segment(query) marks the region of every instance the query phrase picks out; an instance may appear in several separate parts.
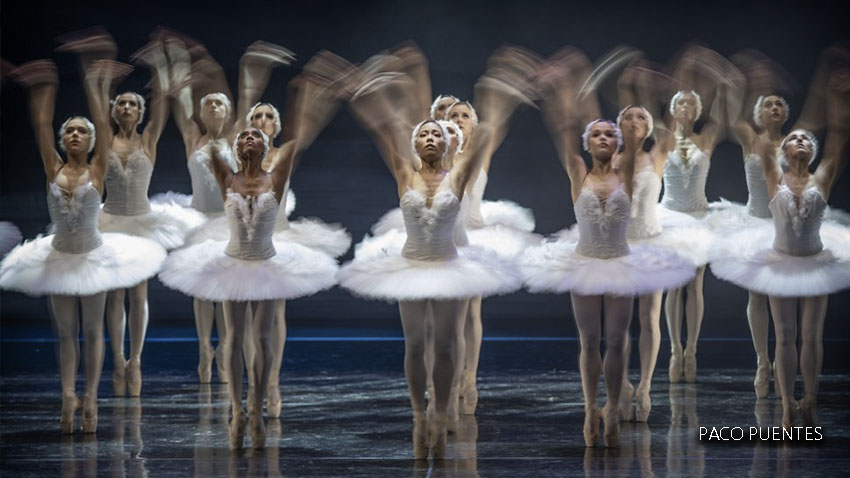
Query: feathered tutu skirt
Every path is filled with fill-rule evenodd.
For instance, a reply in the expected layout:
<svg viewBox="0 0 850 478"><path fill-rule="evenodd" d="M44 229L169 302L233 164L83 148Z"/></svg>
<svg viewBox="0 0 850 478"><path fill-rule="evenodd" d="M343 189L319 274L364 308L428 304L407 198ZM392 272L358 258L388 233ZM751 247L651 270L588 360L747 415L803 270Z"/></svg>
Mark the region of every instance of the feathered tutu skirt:
<svg viewBox="0 0 850 478"><path fill-rule="evenodd" d="M571 292L583 295L604 295L629 296L645 294L660 290L682 286L695 276L694 262L671 249L645 244L630 244L629 254L607 259L584 256L576 251L578 242L564 233L525 251L519 259L525 285L529 291L538 293L542 292L559 293Z"/></svg>
<svg viewBox="0 0 850 478"><path fill-rule="evenodd" d="M269 259L259 260L244 260L229 256L225 252L228 241L208 240L171 252L162 267L159 278L168 287L193 297L213 301L248 301L290 299L309 295L334 286L339 265L327 255L293 242L274 239L276 254Z"/></svg>
<svg viewBox="0 0 850 478"><path fill-rule="evenodd" d="M101 211L98 222L99 231L121 233L150 239L168 250L182 246L187 236L190 232L204 223L208 219L203 213L170 200L151 201L151 210L147 213L136 215L116 215Z"/></svg>
<svg viewBox="0 0 850 478"><path fill-rule="evenodd" d="M712 272L717 277L746 289L763 294L784 297L800 297L830 294L850 287L850 230L833 222L824 222L819 230L824 250L811 256L793 256L777 251L772 247L775 233L773 224L769 222L759 227L752 227L728 234L716 242L710 251Z"/></svg>
<svg viewBox="0 0 850 478"><path fill-rule="evenodd" d="M0 266L0 288L36 296L49 294L54 295L84 296L110 290L132 287L156 274L166 257L166 253L163 247L151 240L117 233L101 233L102 244L93 250L77 254L61 252L52 247L53 235L41 236L18 246L7 255Z"/></svg>
<svg viewBox="0 0 850 478"><path fill-rule="evenodd" d="M369 299L392 301L406 301L432 299L458 299L505 294L518 290L522 284L521 275L514 261L506 260L493 252L475 245L458 247L458 257L440 261L424 261L404 258L401 254L406 238L406 232L393 230L378 236L368 236L357 246L354 259L341 267L338 274L339 284L356 295Z"/></svg>

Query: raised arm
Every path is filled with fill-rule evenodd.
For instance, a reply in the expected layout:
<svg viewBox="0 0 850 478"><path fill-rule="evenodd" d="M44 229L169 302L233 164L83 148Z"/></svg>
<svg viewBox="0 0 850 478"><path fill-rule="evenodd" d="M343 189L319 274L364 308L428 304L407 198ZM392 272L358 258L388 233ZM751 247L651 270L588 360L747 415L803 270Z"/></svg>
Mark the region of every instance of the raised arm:
<svg viewBox="0 0 850 478"><path fill-rule="evenodd" d="M90 174L96 183L101 183L106 171L107 163L113 137L113 131L109 109L108 94L114 81L127 75L134 70L132 66L110 60L99 60L92 63L84 81L89 101L89 107L96 132L96 138L90 168Z"/></svg>
<svg viewBox="0 0 850 478"><path fill-rule="evenodd" d="M850 136L850 65L850 50L846 49L838 56L844 60L837 62L832 69L827 83L826 94L826 104L827 134L824 146L824 154L814 176L822 192L828 197L831 193L834 184L846 164L849 151L848 145Z"/></svg>
<svg viewBox="0 0 850 478"><path fill-rule="evenodd" d="M191 78L191 58L183 39L174 35L163 35L162 39L169 62L170 72L170 83L169 96L175 122L181 134L184 144L186 159L190 157L201 137L201 133L197 123L193 119L194 112L193 93Z"/></svg>
<svg viewBox="0 0 850 478"><path fill-rule="evenodd" d="M37 143L44 167L48 182L52 182L63 164L62 160L55 147L55 137L53 125L56 91L58 86L58 77L55 64L49 60L35 60L15 68L11 73L12 77L29 90L29 96L30 116Z"/></svg>
<svg viewBox="0 0 850 478"><path fill-rule="evenodd" d="M568 174L571 184L571 197L575 200L580 193L584 179L587 174L587 167L579 153L578 141L582 118L586 118L598 112L598 104L595 93L590 93L580 98L576 95L577 85L585 83L591 71L590 63L581 51L566 47L542 66L537 78L538 90L541 96L541 109L545 123L552 136L562 165Z"/></svg>
<svg viewBox="0 0 850 478"><path fill-rule="evenodd" d="M779 186L782 180L783 173L780 165L776 159L776 151L773 145L766 139L757 137L756 142L756 151L761 161L762 169L764 172L767 185L768 196L771 200L776 194Z"/></svg>
<svg viewBox="0 0 850 478"><path fill-rule="evenodd" d="M210 153L212 170L220 189L223 200L226 200L226 193L232 182L233 174L228 162L223 155L228 154L220 146L219 141L210 141Z"/></svg>
<svg viewBox="0 0 850 478"><path fill-rule="evenodd" d="M142 145L151 161L155 163L157 155L157 145L168 118L169 112L167 95L170 88L168 73L168 65L163 45L160 40L154 40L133 55L132 59L138 64L145 65L150 69L152 78L150 83L152 91L152 96L149 109L150 113L148 122L142 134Z"/></svg>
<svg viewBox="0 0 850 478"><path fill-rule="evenodd" d="M240 60L238 90L238 100L236 104L236 116L235 131L240 131L246 127L246 117L251 107L259 101L265 91L273 69L278 66L291 64L295 59L294 53L281 46L262 41L256 41L248 47Z"/></svg>

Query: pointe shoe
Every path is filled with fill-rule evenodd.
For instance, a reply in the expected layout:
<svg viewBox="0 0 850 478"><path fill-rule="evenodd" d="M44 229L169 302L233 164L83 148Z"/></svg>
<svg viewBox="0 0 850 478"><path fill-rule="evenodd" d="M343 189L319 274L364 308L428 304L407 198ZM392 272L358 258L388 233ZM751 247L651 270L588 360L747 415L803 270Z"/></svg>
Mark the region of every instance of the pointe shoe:
<svg viewBox="0 0 850 478"><path fill-rule="evenodd" d="M478 399L478 392L476 382L476 374L472 371L466 371L464 376L463 385L463 415L474 415L477 407Z"/></svg>
<svg viewBox="0 0 850 478"><path fill-rule="evenodd" d="M141 365L139 357L133 357L127 362L126 373L127 391L129 396L134 397L140 396L142 384Z"/></svg>
<svg viewBox="0 0 850 478"><path fill-rule="evenodd" d="M281 399L279 386L275 385L276 386L270 386L267 393L267 413L269 418L279 418L281 411Z"/></svg>
<svg viewBox="0 0 850 478"><path fill-rule="evenodd" d="M649 391L647 388L642 388L639 386L636 392L636 405L635 422L647 422L651 407L651 401Z"/></svg>
<svg viewBox="0 0 850 478"><path fill-rule="evenodd" d="M413 433L412 437L413 441L413 446L414 458L418 460L427 460L429 452L428 437L428 429L425 415L421 412L414 412L413 425Z"/></svg>
<svg viewBox="0 0 850 478"><path fill-rule="evenodd" d="M198 368L199 382L203 384L211 383L212 379L212 371L213 351L211 346L201 346L199 352L199 361Z"/></svg>
<svg viewBox="0 0 850 478"><path fill-rule="evenodd" d="M669 381L674 384L680 382L682 375L683 359L681 351L675 353L675 351L671 353L669 366L668 370L669 374Z"/></svg>
<svg viewBox="0 0 850 478"><path fill-rule="evenodd" d="M60 427L62 435L68 435L73 434L75 413L79 406L79 399L74 395L63 395L62 404L62 408L60 420Z"/></svg>
<svg viewBox="0 0 850 478"><path fill-rule="evenodd" d="M634 409L632 405L632 401L635 389L631 383L625 382L626 386L622 387L620 394L618 406L620 417L623 421L631 421L633 417Z"/></svg>
<svg viewBox="0 0 850 478"><path fill-rule="evenodd" d="M795 400L791 400L791 404L787 406L783 402L783 411L782 422L781 424L784 429L790 429L796 426L796 412L799 405Z"/></svg>
<svg viewBox="0 0 850 478"><path fill-rule="evenodd" d="M238 410L234 415L231 421L229 435L230 433L230 446L231 450L238 450L242 449L244 441L244 435L246 423L245 413L241 410Z"/></svg>
<svg viewBox="0 0 850 478"><path fill-rule="evenodd" d="M229 371L225 363L223 349L221 345L215 349L215 359L217 370L218 379L220 384L225 384L229 382Z"/></svg>
<svg viewBox="0 0 850 478"><path fill-rule="evenodd" d="M754 388L757 398L761 399L767 397L769 388L769 380L771 372L771 368L768 362L760 360L758 362L757 371L754 380Z"/></svg>
<svg viewBox="0 0 850 478"><path fill-rule="evenodd" d="M256 450L261 450L265 448L265 442L266 434L264 420L261 411L263 406L259 405L254 407L254 411L250 416L250 422L249 422L251 438L253 447Z"/></svg>
<svg viewBox="0 0 850 478"><path fill-rule="evenodd" d="M620 430L619 421L617 415L617 410L609 409L602 414L604 425L604 432L603 437L605 446L610 448L619 446L618 445Z"/></svg>
<svg viewBox="0 0 850 478"><path fill-rule="evenodd" d="M447 420L445 416L443 417L437 417L429 419L428 423L429 427L429 434L432 440L431 448L434 460L441 460L444 458L445 454L447 439Z"/></svg>
<svg viewBox="0 0 850 478"><path fill-rule="evenodd" d="M585 420L583 430L583 434L586 447L595 447L599 437L599 419L600 411L596 406L585 410Z"/></svg>
<svg viewBox="0 0 850 478"><path fill-rule="evenodd" d="M126 377L126 372L127 362L121 357L113 361L113 369L112 378L114 393L115 397L121 397L125 396L127 388Z"/></svg>
<svg viewBox="0 0 850 478"><path fill-rule="evenodd" d="M696 351L691 351L686 349L684 355L684 364L683 366L685 379L687 383L694 383L696 380L697 370Z"/></svg>
<svg viewBox="0 0 850 478"><path fill-rule="evenodd" d="M809 397L805 397L799 401L799 407L801 411L802 417L803 425L807 427L813 427L817 426L816 403L814 399Z"/></svg>
<svg viewBox="0 0 850 478"><path fill-rule="evenodd" d="M81 421L81 425L82 433L96 433L98 422L98 412L97 399L86 396L83 401L83 409Z"/></svg>

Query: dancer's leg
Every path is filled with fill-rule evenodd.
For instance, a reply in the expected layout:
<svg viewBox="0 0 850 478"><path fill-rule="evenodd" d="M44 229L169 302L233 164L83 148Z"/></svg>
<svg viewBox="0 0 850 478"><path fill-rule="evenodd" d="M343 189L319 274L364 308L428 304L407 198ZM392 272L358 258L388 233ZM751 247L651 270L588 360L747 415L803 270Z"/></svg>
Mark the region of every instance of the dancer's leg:
<svg viewBox="0 0 850 478"><path fill-rule="evenodd" d="M110 345L113 355L113 371L112 376L114 393L117 397L126 395L126 360L124 354L124 350L125 330L127 321L125 311L125 289L118 289L107 292L106 305L106 323L110 341Z"/></svg>
<svg viewBox="0 0 850 478"><path fill-rule="evenodd" d="M141 357L149 319L148 298L148 281L144 280L130 290L129 328L130 332L130 354L127 366L127 387L129 396L140 396L142 383L141 368Z"/></svg>
<svg viewBox="0 0 850 478"><path fill-rule="evenodd" d="M463 332L463 322L466 317L468 302L467 298L460 300L430 300L433 314L434 334L434 360L433 377L435 389L435 416L430 424L434 439L434 457L439 459L443 457L445 450L445 439L447 428L449 402L453 401L456 406L457 397L451 398L452 388L457 379L458 365L462 360L459 351L458 342Z"/></svg>
<svg viewBox="0 0 850 478"><path fill-rule="evenodd" d="M749 294L747 309L747 314L748 322L751 333L753 344L757 357L757 369L754 381L754 386L755 392L758 398L765 398L768 392L771 364L768 353L769 317L767 296L749 290Z"/></svg>
<svg viewBox="0 0 850 478"><path fill-rule="evenodd" d="M212 302L195 298L193 301L194 314L199 346L199 363L198 367L199 381L202 383L211 383L211 371L213 355L213 349L211 343L211 338L213 323L214 306ZM224 330L221 327L219 331Z"/></svg>
<svg viewBox="0 0 850 478"><path fill-rule="evenodd" d="M86 376L86 393L83 405L82 427L83 433L95 433L97 428L97 393L103 364L104 352L104 315L106 296L106 291L96 294L80 298L82 314L82 325L84 341L84 364Z"/></svg>
<svg viewBox="0 0 850 478"><path fill-rule="evenodd" d="M681 339L681 328L683 308L683 288L675 288L667 291L667 296L665 300L665 312L669 338L671 343L671 355L668 369L670 383L677 383L681 380L683 363L683 353Z"/></svg>
<svg viewBox="0 0 850 478"><path fill-rule="evenodd" d="M233 415L230 428L231 449L241 449L244 439L245 415L242 409L242 379L243 363L242 344L245 339L246 327L246 302L224 301L222 305L226 330L223 353L229 372L228 390L230 395Z"/></svg>
<svg viewBox="0 0 850 478"><path fill-rule="evenodd" d="M639 301L639 316L640 326L639 345L640 367L640 380L636 393L636 420L640 422L646 422L651 409L650 393L652 379L657 361L661 338L660 321L663 291L659 290L653 293L640 296Z"/></svg>
<svg viewBox="0 0 850 478"><path fill-rule="evenodd" d="M478 403L477 378L477 373L482 343L483 331L481 310L482 308L482 298L481 296L470 299L464 329L464 335L466 347L466 351L464 363L464 371L461 382L462 386L462 393L464 402L463 411L464 414L474 414Z"/></svg>
<svg viewBox="0 0 850 478"><path fill-rule="evenodd" d="M281 402L279 382L287 334L285 315L286 300L279 300L275 302L275 317L272 332L273 341L272 342L273 351L269 374L269 382L267 390L267 410L269 418L278 418L280 415Z"/></svg>
<svg viewBox="0 0 850 478"><path fill-rule="evenodd" d="M804 394L800 404L803 420L805 426L817 426L816 408L819 378L822 369L823 353L823 329L826 312L828 296L816 296L802 298L801 323L800 333L802 343L800 355L800 369L803 382Z"/></svg>
<svg viewBox="0 0 850 478"><path fill-rule="evenodd" d="M599 378L602 367L602 362L600 353L601 325L603 296L587 296L571 293L571 301L579 336L580 346L579 363L585 407L585 421L583 431L586 446L590 447L595 446L598 439L599 429L599 412L597 404L597 397Z"/></svg>
<svg viewBox="0 0 850 478"><path fill-rule="evenodd" d="M684 360L683 369L686 381L692 383L696 381L697 366L696 355L701 326L704 316L704 296L703 289L705 266L698 268L695 278L686 286L687 300L685 311L687 326L687 345L684 352Z"/></svg>
<svg viewBox="0 0 850 478"><path fill-rule="evenodd" d="M262 410L262 404L269 382L269 377L274 359L273 342L277 340L272 335L275 318L275 300L264 300L254 303L253 314L253 325L254 342L257 347L253 368L255 383L250 385L255 389L248 395L256 401L249 407L250 413L250 424L252 440L254 449L261 449L265 447L265 429Z"/></svg>
<svg viewBox="0 0 850 478"><path fill-rule="evenodd" d="M413 440L414 455L416 459L424 459L428 457L427 429L425 417L425 403L424 396L427 380L425 351L426 345L426 324L429 307L426 301L400 301L399 309L405 341L405 348L404 367L408 385L411 405L414 417ZM432 402L435 397L431 397Z"/></svg>
<svg viewBox="0 0 850 478"><path fill-rule="evenodd" d="M603 363L608 409L604 417L605 421L605 430L604 437L606 446L616 446L619 438L619 425L616 405L619 401L623 379L626 347L626 340L633 307L633 297L606 296L603 299L603 308L605 328L606 346L605 357Z"/></svg>
<svg viewBox="0 0 850 478"><path fill-rule="evenodd" d="M79 363L79 329L78 298L74 296L52 295L50 299L58 341L60 379L62 392L62 412L60 422L62 434L73 434L73 424L75 411L79 405L75 388L76 375Z"/></svg>
<svg viewBox="0 0 850 478"><path fill-rule="evenodd" d="M799 299L770 296L769 298L776 336L776 348L775 353L776 367L775 374L779 379L781 390L783 412L782 427L793 427L795 423L796 409L797 404L794 398L794 391L797 368L797 349L796 345L797 329L797 308Z"/></svg>

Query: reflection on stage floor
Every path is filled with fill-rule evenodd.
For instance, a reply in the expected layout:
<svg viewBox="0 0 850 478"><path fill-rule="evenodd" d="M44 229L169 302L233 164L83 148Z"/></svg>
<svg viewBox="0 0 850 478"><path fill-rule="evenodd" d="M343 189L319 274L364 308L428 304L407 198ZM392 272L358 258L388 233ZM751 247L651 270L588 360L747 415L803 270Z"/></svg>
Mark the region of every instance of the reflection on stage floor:
<svg viewBox="0 0 850 478"><path fill-rule="evenodd" d="M850 373L830 369L830 360L845 356L844 347L829 347L818 401L822 441L711 441L699 438L700 427L741 427L749 434L750 427L780 426L781 406L772 389L768 399L756 400L752 387L752 353L747 342L704 345L697 384L667 384L665 353L661 354L651 396L654 405L648 423L623 423L618 449L585 448L582 436L583 408L574 341L485 342L479 377L480 400L476 416L462 416L456 433L450 435L445 461L418 462L412 459L412 421L402 367L403 342L329 342L294 341L288 344L281 384L283 401L282 418L267 421L267 448L262 451L245 450L233 453L228 449L228 398L224 384L200 385L192 371L198 357L195 342L150 342L145 349L143 396L139 398L112 398L110 362L105 363L99 403L100 424L96 435L61 436L59 432L60 394L52 343L3 342L0 386L0 475L5 476L109 477L364 476L621 476L704 476L845 475L850 466L850 408ZM633 361L631 379L636 382L637 367Z"/></svg>

